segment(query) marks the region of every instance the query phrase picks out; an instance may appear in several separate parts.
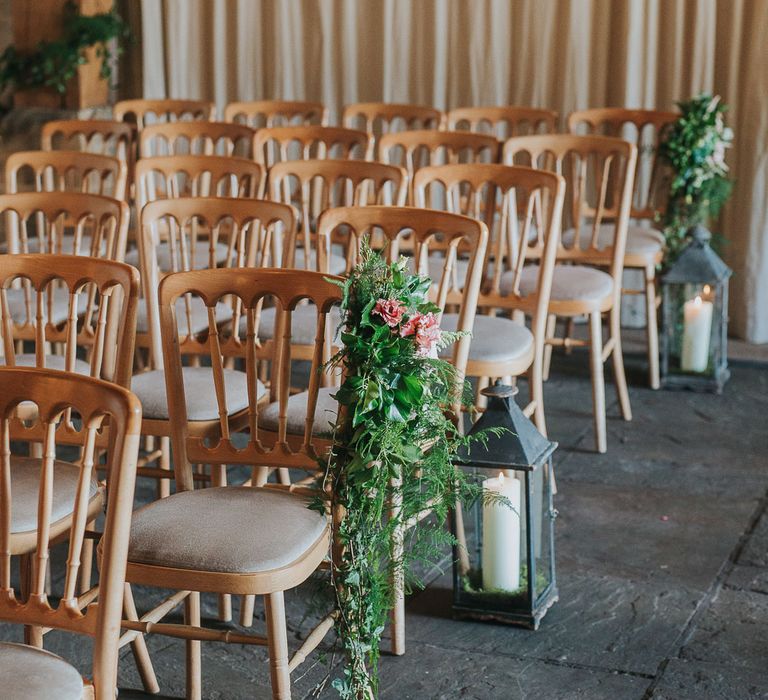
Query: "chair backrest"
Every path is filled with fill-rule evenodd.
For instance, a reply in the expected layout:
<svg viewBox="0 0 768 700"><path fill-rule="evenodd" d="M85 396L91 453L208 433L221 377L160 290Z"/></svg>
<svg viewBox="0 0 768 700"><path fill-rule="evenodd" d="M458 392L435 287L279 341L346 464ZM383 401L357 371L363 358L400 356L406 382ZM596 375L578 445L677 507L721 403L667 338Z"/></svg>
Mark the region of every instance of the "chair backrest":
<svg viewBox="0 0 768 700"><path fill-rule="evenodd" d="M178 121L146 126L141 132L139 143L139 157L178 155L207 155L236 156L250 159L252 155L252 145L254 130L245 125L223 122L199 121Z"/></svg>
<svg viewBox="0 0 768 700"><path fill-rule="evenodd" d="M126 198L127 176L127 163L115 157L80 151L21 151L9 155L5 165L5 185L7 194L23 191L50 192L78 192L103 195L122 200Z"/></svg>
<svg viewBox="0 0 768 700"><path fill-rule="evenodd" d="M491 134L502 140L514 136L556 132L558 115L555 111L537 108L512 106L497 106L493 107L464 107L451 110L447 113L446 124L448 130L468 130L472 132Z"/></svg>
<svg viewBox="0 0 768 700"><path fill-rule="evenodd" d="M47 192L26 192L14 194L0 195L0 220L4 229L4 239L9 253L62 253L88 256L114 260L123 260L125 253L129 220L129 208L125 202L102 196L72 192L61 192L54 195Z"/></svg>
<svg viewBox="0 0 768 700"><path fill-rule="evenodd" d="M315 472L321 451L312 430L321 382L322 368L330 353L330 309L342 301L341 279L301 270L240 268L235 270L202 270L169 275L161 283L159 297L167 394L179 399L169 403L177 489L188 490L193 486L191 463L224 464L298 468ZM209 325L206 334L219 414L216 436L204 438L189 435L181 356L178 350L177 300L191 292L201 298L208 310ZM287 408L290 391L292 314L297 305L305 300L313 303L317 314L317 334L310 368L305 427L298 449L293 449L288 442ZM269 439L259 425L258 364L261 344L258 339L258 319L263 303L267 300L274 302L277 309L270 374L270 397L279 403L278 426ZM244 380L247 385L248 404L231 423L227 415L226 388L224 378L225 358L238 355L244 362ZM246 328L244 334L238 321L221 328L215 322L215 304L227 297L238 298ZM233 439L236 425L249 435L245 446Z"/></svg>
<svg viewBox="0 0 768 700"><path fill-rule="evenodd" d="M621 290L621 277L632 198L637 151L636 145L615 137L558 134L510 138L505 142L503 153L505 162L509 164L522 164L562 174L566 182L565 203L563 209L563 226L575 230L570 241L564 238L557 257L609 266L615 281L614 292L618 300ZM603 225L610 227L610 245L605 245L606 237L601 235Z"/></svg>
<svg viewBox="0 0 768 700"><path fill-rule="evenodd" d="M659 146L667 132L680 116L677 112L653 110L617 108L598 108L572 112L568 118L568 129L573 134L593 134L618 137L634 143L638 150L638 156L631 214L632 218L653 220L665 210L670 181L673 176L669 168L658 156Z"/></svg>
<svg viewBox="0 0 768 700"><path fill-rule="evenodd" d="M254 136L253 154L256 161L270 167L276 163L291 160L300 160L324 158L343 159L372 160L373 154L373 140L371 135L365 132L346 128L310 125L312 126L301 126L274 127L259 129Z"/></svg>
<svg viewBox="0 0 768 700"><path fill-rule="evenodd" d="M116 157L126 162L130 171L135 135L135 126L121 121L107 120L74 120L54 120L43 124L41 135L41 146L43 150L78 150Z"/></svg>
<svg viewBox="0 0 768 700"><path fill-rule="evenodd" d="M326 263L330 249L323 246L316 248L317 240L314 234L318 217L327 209L340 206L360 206L371 203L400 205L405 203L407 179L405 171L398 167L368 161L336 160L314 160L289 161L276 164L270 170L270 199L293 205L300 212L298 244L309 250L317 249L315 260L316 270L327 271ZM304 267L312 270L312 256L304 255ZM285 266L294 267L295 261L285 260Z"/></svg>
<svg viewBox="0 0 768 700"><path fill-rule="evenodd" d="M84 634L94 637L93 674L95 697L99 700L116 697L118 652L129 534L141 424L141 404L130 391L106 381L36 368L1 368L0 373L0 439L3 445L0 467L0 615L2 621ZM78 575L87 523L103 510L103 487L97 487L96 468L100 461L97 436L108 431L106 518L102 537L99 585L78 596ZM50 546L66 539L68 549L62 595L59 599L49 598L46 591ZM42 436L43 456L39 459L12 453L28 432ZM12 557L19 554L27 563L29 588L23 593L13 586ZM81 451L75 462L64 463L73 450L59 451L60 437L64 432L77 437ZM34 404L34 426L23 425L17 414L21 404ZM79 431L72 418L78 416Z"/></svg>
<svg viewBox="0 0 768 700"><path fill-rule="evenodd" d="M385 133L416 129L437 129L441 126L444 116L442 112L432 107L419 105L376 102L358 103L349 105L344 108L342 117L343 125L348 128L357 128L379 136Z"/></svg>
<svg viewBox="0 0 768 700"><path fill-rule="evenodd" d="M33 366L67 371L112 381L130 387L136 328L136 316L139 293L139 274L135 267L116 261L69 255L39 254L0 255L0 328L3 356L0 361L5 366ZM17 344L30 346L17 355Z"/></svg>
<svg viewBox="0 0 768 700"><path fill-rule="evenodd" d="M416 173L415 192L417 206L426 201L431 187L440 186L449 210L483 220L493 234L482 269L485 277L478 304L486 308L522 308L532 314L534 335L542 341L551 289L551 281L560 241L561 218L565 191L565 180L557 174L529 168L496 164L460 164L425 168ZM539 265L536 299L532 308L520 299L520 280L525 264L536 261ZM506 292L501 291L503 277Z"/></svg>
<svg viewBox="0 0 768 700"><path fill-rule="evenodd" d="M135 124L140 132L147 124L187 120L195 120L214 121L216 114L216 109L214 103L204 100L152 99L135 99L119 101L113 107L114 119Z"/></svg>
<svg viewBox="0 0 768 700"><path fill-rule="evenodd" d="M157 201L147 204L140 213L142 283L147 301L148 323L153 364L159 367L162 359L157 291L161 279L169 273L207 268L279 267L283 259L292 259L296 232L296 211L288 205L264 200L196 197ZM191 297L186 297L182 314L180 352L195 354L201 349L194 332ZM238 312L232 304L228 304L234 317ZM161 231L164 235L161 248Z"/></svg>
<svg viewBox="0 0 768 700"><path fill-rule="evenodd" d="M228 122L242 123L255 128L282 126L326 125L328 121L328 112L322 103L299 101L263 100L259 101L231 102L224 109L224 120Z"/></svg>
<svg viewBox="0 0 768 700"><path fill-rule="evenodd" d="M245 158L204 155L178 155L141 158L136 165L137 204L139 208L151 201L189 196L204 197L233 197L254 198L262 196L265 184L265 172L264 167Z"/></svg>
<svg viewBox="0 0 768 700"><path fill-rule="evenodd" d="M370 245L375 241L389 263L398 260L403 239L408 239L408 248L413 250L415 271L428 277L430 254L438 250L443 256L439 279L433 278L432 299L444 312L446 304L459 305L458 331L472 331L483 274L488 238L488 227L477 219L445 212L412 207L374 206L331 208L323 213L318 224L318 237L330 241L336 233L350 236L350 248L356 252L356 263L362 240L367 237ZM465 372L471 338L465 335L453 347L453 362L461 381ZM467 275L460 285L454 273L459 250L468 252L469 258Z"/></svg>

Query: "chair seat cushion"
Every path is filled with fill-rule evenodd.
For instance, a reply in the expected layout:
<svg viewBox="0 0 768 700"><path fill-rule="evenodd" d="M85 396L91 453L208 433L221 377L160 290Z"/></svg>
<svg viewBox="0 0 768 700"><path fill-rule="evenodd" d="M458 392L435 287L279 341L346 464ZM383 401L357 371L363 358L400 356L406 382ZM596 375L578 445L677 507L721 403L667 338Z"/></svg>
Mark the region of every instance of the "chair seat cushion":
<svg viewBox="0 0 768 700"><path fill-rule="evenodd" d="M186 309L186 303L184 298L177 299L176 304L177 327L181 337L187 336L191 329L192 334L200 333L208 330L208 314L206 305L200 297L193 296L190 300L190 323L187 322ZM149 327L146 300L140 299L137 306L137 333L149 333ZM216 305L215 311L217 322L222 323L232 318L232 308L227 304L220 302Z"/></svg>
<svg viewBox="0 0 768 700"><path fill-rule="evenodd" d="M291 342L295 345L314 345L317 326L317 310L315 304L307 304L296 307L292 314ZM258 337L262 340L273 340L276 315L276 307L270 307L262 310L259 321ZM326 318L326 324L330 326L331 332L334 336L341 322L341 313L339 307L333 307ZM247 330L247 318L243 316L240 322L240 333L243 338Z"/></svg>
<svg viewBox="0 0 768 700"><path fill-rule="evenodd" d="M194 246L194 265L191 256L189 263L191 269L205 269L210 267L209 241L205 240L198 240ZM165 271L171 271L171 251L168 241L162 241L155 247L155 255L159 269ZM229 248L225 243L217 242L214 249L215 259L217 266L225 262L229 253ZM141 267L139 249L132 249L125 254L125 262L136 267ZM180 260L180 252L177 245L176 258Z"/></svg>
<svg viewBox="0 0 768 700"><path fill-rule="evenodd" d="M278 569L294 562L311 549L327 528L326 517L309 509L305 500L294 495L262 488L238 487L217 487L177 493L144 506L133 513L128 556L129 562L222 573L257 573Z"/></svg>
<svg viewBox="0 0 768 700"><path fill-rule="evenodd" d="M64 371L66 367L66 359L64 355L45 355L45 368L50 369ZM35 353L24 353L15 356L15 362L16 366L25 367L37 367ZM74 372L79 374L90 375L91 370L88 362L75 358Z"/></svg>
<svg viewBox="0 0 768 700"><path fill-rule="evenodd" d="M18 534L35 531L37 527L38 506L41 468L41 459L11 455L11 487L12 497L11 520L11 533ZM54 475L51 519L52 523L72 515L74 508L74 501L81 470L78 465L57 459L54 463ZM89 500L97 496L100 491L96 479L92 478L89 487Z"/></svg>
<svg viewBox="0 0 768 700"><path fill-rule="evenodd" d="M214 420L218 418L218 410L212 369L208 367L182 367L188 421ZM154 370L134 375L131 384L131 389L138 397L142 404L144 418L162 420L169 420L164 372L160 370ZM248 407L247 374L237 370L225 369L223 373L228 415L232 415ZM265 389L259 380L256 394L260 398L264 393Z"/></svg>
<svg viewBox="0 0 768 700"><path fill-rule="evenodd" d="M663 234L659 230L633 225L628 226L625 254L630 255L640 255L655 256L663 249L665 240ZM598 231L598 248L602 249L612 246L615 233L615 226L611 223L600 224ZM590 245L592 234L592 227L582 225L580 237L580 246L583 250ZM575 233L573 229L567 229L562 236L563 245L570 247L573 243Z"/></svg>
<svg viewBox="0 0 768 700"><path fill-rule="evenodd" d="M551 301L570 301L575 300L598 301L610 295L613 289L613 281L610 275L600 270L584 265L556 265L554 269L551 293ZM520 291L522 296L528 296L537 292L539 266L535 265L529 265L524 268L520 277ZM513 272L508 272L502 275L500 288L501 294L509 294L512 284Z"/></svg>
<svg viewBox="0 0 768 700"><path fill-rule="evenodd" d="M8 289L6 292L11 319L17 324L34 323L36 315L36 294L35 290L30 290L30 303L28 315L25 299L25 293L23 289ZM69 297L67 291L62 289L54 293L50 319L47 319L48 311L48 300L43 304L43 314L50 323L57 326L66 322L69 314ZM79 294L77 298L77 315L84 313L87 307L88 301L86 294Z"/></svg>
<svg viewBox="0 0 768 700"><path fill-rule="evenodd" d="M305 248L297 248L295 251L295 259L294 268L299 269L309 269L315 272L317 269L317 257L316 252L313 248L310 252L309 268L305 264ZM342 255L336 252L331 252L328 260L329 270L330 274L339 275L343 275L346 271L346 258Z"/></svg>
<svg viewBox="0 0 768 700"><path fill-rule="evenodd" d="M472 332L469 356L470 361L483 361L498 362L513 361L523 358L530 353L534 341L532 332L526 327L507 318L476 314ZM443 314L441 322L441 329L448 331L455 331L458 323L458 314ZM444 358L452 355L453 349L452 345L439 350L439 356Z"/></svg>
<svg viewBox="0 0 768 700"><path fill-rule="evenodd" d="M79 672L72 666L61 658L45 650L21 644L0 642L0 685L3 700L81 700L83 696L83 680Z"/></svg>
<svg viewBox="0 0 768 700"><path fill-rule="evenodd" d="M319 389L312 430L312 434L317 437L326 438L331 437L338 412L338 403L332 395L336 392L336 388L323 387ZM304 435L308 393L302 392L289 397L286 414L286 430L289 435ZM259 427L266 430L277 431L279 414L279 402L274 402L261 409L259 416Z"/></svg>

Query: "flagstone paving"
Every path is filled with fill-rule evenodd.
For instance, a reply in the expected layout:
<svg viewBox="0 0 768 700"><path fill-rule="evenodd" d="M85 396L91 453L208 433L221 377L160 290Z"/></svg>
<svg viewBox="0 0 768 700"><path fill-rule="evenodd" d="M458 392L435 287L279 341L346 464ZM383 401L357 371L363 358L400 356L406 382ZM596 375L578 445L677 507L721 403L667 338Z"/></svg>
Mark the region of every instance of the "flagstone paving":
<svg viewBox="0 0 768 700"><path fill-rule="evenodd" d="M608 384L609 427L608 454L592 453L591 396L585 356L576 352L568 358L557 354L546 393L550 437L561 443L555 458L557 478L557 571L560 599L535 632L505 626L452 620L449 560L430 575L428 588L411 596L407 607L407 651L405 657L382 656L380 696L385 700L513 700L531 698L550 700L751 700L768 696L768 365L738 364L723 396L645 390L642 360L627 358L634 420L627 424L619 418L612 385ZM203 644L204 698L269 698L267 657L262 648ZM120 698L184 697L184 643L154 636L148 640L163 695L145 696L129 652L124 649L120 670ZM334 698L327 676L333 677L339 661L330 646L294 674L294 698ZM304 588L287 594L289 625L293 644L315 619L305 611L311 593ZM88 671L89 642L53 632L45 644ZM205 599L204 614L216 625L216 600ZM0 625L1 639L20 639L20 632ZM156 592L138 590L136 596L146 604ZM146 485L139 494L149 497Z"/></svg>

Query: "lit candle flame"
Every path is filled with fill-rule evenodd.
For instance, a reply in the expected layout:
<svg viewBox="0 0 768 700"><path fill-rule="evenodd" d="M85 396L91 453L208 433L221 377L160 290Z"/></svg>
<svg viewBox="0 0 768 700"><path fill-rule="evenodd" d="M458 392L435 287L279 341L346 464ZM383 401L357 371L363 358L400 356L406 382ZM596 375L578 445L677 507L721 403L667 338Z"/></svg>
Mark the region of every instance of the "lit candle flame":
<svg viewBox="0 0 768 700"><path fill-rule="evenodd" d="M709 295L711 291L711 289L709 285L704 285L703 292L704 295Z"/></svg>
<svg viewBox="0 0 768 700"><path fill-rule="evenodd" d="M498 477L500 485L503 485L504 481L504 477L505 479L503 472L499 472L499 476Z"/></svg>

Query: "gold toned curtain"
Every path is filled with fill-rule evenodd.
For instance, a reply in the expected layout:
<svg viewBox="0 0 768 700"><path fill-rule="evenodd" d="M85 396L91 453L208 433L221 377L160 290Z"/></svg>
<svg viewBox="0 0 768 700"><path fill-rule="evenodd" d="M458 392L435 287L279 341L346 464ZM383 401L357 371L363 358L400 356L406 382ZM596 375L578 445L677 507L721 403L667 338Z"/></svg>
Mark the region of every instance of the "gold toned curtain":
<svg viewBox="0 0 768 700"><path fill-rule="evenodd" d="M728 243L724 255L736 272L732 280L731 329L753 342L768 342L768 80L768 0L141 0L143 95L214 99L221 108L227 101L272 98L322 100L336 118L344 104L360 101L417 102L445 109L467 105L517 104L555 108L562 116L579 107L616 106L672 108L675 102L703 91L719 93L731 107L728 119L736 134L736 143L728 158L737 186L720 224Z"/></svg>

